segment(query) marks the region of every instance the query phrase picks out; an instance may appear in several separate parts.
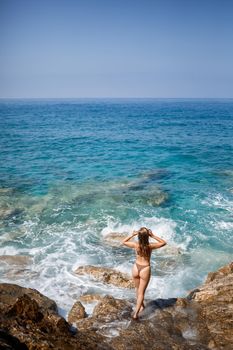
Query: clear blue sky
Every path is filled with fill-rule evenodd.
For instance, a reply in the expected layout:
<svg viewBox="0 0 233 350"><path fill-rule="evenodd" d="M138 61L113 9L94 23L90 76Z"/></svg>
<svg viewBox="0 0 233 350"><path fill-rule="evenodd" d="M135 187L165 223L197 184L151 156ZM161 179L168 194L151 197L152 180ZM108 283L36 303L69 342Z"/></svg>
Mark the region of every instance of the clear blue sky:
<svg viewBox="0 0 233 350"><path fill-rule="evenodd" d="M0 97L233 97L233 0L117 0L0 0Z"/></svg>

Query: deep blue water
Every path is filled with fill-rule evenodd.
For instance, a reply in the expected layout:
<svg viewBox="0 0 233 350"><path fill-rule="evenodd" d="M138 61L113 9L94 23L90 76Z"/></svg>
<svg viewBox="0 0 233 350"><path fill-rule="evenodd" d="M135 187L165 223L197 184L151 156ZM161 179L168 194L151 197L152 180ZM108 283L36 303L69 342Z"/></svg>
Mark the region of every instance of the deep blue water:
<svg viewBox="0 0 233 350"><path fill-rule="evenodd" d="M132 252L124 248L116 247L107 244L104 237L110 232L128 232L146 225L168 240L168 246L155 253L153 277L148 293L152 296L173 296L182 295L202 281L207 272L226 263L232 258L233 208L233 99L209 100L139 99L85 100L0 100L0 139L1 157L0 178L1 254L13 254L30 255L33 260L24 273L11 276L2 267L3 279L38 288L52 297L65 309L78 294L95 290L104 293L105 287L88 280L83 281L73 276L72 271L76 266L89 263L114 267L129 272L134 259ZM121 289L111 291L117 295L125 295Z"/></svg>

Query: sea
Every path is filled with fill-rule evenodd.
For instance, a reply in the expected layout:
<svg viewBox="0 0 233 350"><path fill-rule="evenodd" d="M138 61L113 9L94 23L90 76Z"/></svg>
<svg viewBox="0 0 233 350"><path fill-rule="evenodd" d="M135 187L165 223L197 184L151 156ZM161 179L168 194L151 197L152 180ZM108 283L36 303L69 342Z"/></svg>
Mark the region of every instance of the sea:
<svg viewBox="0 0 233 350"><path fill-rule="evenodd" d="M75 269L80 266L89 265L112 268L129 274L135 259L134 251L111 240L111 235L118 234L124 237L143 226L150 228L154 233L167 241L167 246L152 252L152 277L145 297L150 299L186 296L189 291L203 283L208 272L213 271L233 260L233 99L0 99L0 270L1 282L15 283L25 287L35 288L47 296L55 300L62 315L66 315L73 304L81 295L96 293L103 295L109 294L119 298L134 298L135 291L98 282L87 276L76 276Z"/></svg>

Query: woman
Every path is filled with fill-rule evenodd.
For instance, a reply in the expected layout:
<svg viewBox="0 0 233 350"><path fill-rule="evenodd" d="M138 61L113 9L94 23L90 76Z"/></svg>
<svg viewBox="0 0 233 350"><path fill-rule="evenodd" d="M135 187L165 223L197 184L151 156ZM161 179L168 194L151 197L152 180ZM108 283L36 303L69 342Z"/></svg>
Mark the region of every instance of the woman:
<svg viewBox="0 0 233 350"><path fill-rule="evenodd" d="M150 259L152 250L160 248L165 245L166 245L166 241L153 234L151 230L145 227L141 227L139 231L134 231L133 234L123 240L122 243L124 245L131 248L134 248L136 253L136 261L133 267L132 272L132 276L135 284L137 300L135 312L133 316L133 320L137 320L139 312L143 310L145 306L144 305L144 297L145 291L149 282L151 274ZM129 242L134 236L138 236L138 242ZM149 243L149 237L155 239L158 243Z"/></svg>

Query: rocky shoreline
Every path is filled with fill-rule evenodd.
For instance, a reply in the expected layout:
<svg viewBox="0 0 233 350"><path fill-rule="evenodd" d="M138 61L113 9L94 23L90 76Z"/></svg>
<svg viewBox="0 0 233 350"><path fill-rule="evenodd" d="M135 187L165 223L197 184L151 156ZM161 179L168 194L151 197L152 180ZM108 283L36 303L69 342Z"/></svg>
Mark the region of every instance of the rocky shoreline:
<svg viewBox="0 0 233 350"><path fill-rule="evenodd" d="M131 317L134 300L116 299L109 295L102 297L98 295L84 295L73 306L68 317L68 322L58 314L56 303L34 289L24 288L17 285L4 283L0 285L0 349L22 349L39 350L56 349L60 350L79 349L145 350L149 349L162 350L202 350L206 349L217 350L229 350L233 348L233 262L216 271L209 273L205 283L196 289L190 292L186 298L159 299L147 301L145 310L141 314L139 322L132 321ZM112 272L92 269L94 277L98 276L100 280L106 283L117 282L123 278L119 275L114 281ZM94 301L95 305L92 314L88 316L83 304ZM130 286L123 275L125 287L132 288ZM75 273L84 273L85 269L81 268Z"/></svg>

